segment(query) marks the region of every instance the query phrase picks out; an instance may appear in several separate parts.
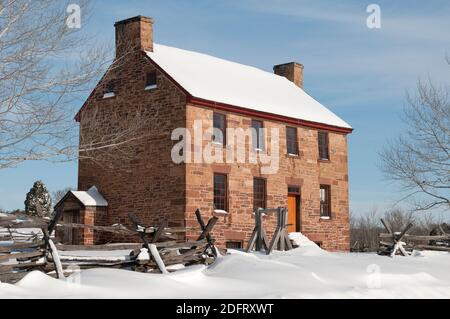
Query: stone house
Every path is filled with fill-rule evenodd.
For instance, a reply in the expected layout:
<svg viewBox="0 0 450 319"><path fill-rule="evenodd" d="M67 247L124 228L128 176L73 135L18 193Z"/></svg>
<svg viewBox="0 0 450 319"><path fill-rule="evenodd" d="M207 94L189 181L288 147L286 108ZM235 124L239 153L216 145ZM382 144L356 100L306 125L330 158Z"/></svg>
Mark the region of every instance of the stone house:
<svg viewBox="0 0 450 319"><path fill-rule="evenodd" d="M288 63L275 66L273 73L199 53L153 43L153 23L151 18L139 16L116 23L116 61L101 80L76 116L80 126L80 144L88 145L113 131L127 128L129 114L138 114L143 124L137 128L135 134L141 137L133 142L127 157L104 165L99 164L101 158L116 150L107 148L79 160L78 193L68 195L56 206L65 211L68 219L98 225L129 224L127 214L131 211L137 214L144 224L154 224L166 218L172 226L197 226L194 213L198 207L206 216L215 214L221 218L213 233L219 245L236 248L243 246L248 239L254 226L253 211L259 207L268 208L289 207L289 231L300 231L327 250L349 250L349 211L347 135L353 131L349 125L303 91L303 66L298 63ZM113 237L90 231L66 236L76 243L98 244L130 239ZM95 185L94 191L103 196L102 206L88 205L76 199L90 192ZM256 161L227 160L234 146L234 152L257 157ZM275 224L275 217L269 215L263 220L269 235ZM208 138L195 137L198 129L214 129ZM211 145L215 161L202 157ZM264 154L273 156L269 165L262 160ZM184 156L184 161L174 160L174 154ZM243 131L245 135L240 144L235 142ZM189 133L181 134L179 128L186 128ZM195 237L197 233L188 233L187 238ZM234 128L237 135L227 134ZM185 146L181 152L176 146Z"/></svg>

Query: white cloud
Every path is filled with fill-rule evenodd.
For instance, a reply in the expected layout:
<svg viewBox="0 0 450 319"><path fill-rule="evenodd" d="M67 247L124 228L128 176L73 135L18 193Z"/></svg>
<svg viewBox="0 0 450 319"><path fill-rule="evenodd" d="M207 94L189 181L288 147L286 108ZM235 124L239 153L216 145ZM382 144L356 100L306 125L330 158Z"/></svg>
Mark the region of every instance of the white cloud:
<svg viewBox="0 0 450 319"><path fill-rule="evenodd" d="M434 81L448 83L450 67L446 64L445 56L450 53L450 39L447 34L450 29L450 20L444 8L439 12L421 14L409 7L400 10L391 3L381 4L383 22L380 30L367 29L365 22L367 16L365 3L327 1L313 2L277 0L279 1L253 1L246 9L269 14L284 15L298 20L299 28L295 37L295 31L288 49L279 54L289 59L290 56L305 65L305 87L315 96L325 94L329 96L335 91L330 105L323 101L329 107L359 104L364 107L365 101L403 100L407 90L414 90L418 79L429 77Z"/></svg>
<svg viewBox="0 0 450 319"><path fill-rule="evenodd" d="M442 7L440 11L434 11L432 15L427 15L422 11L418 13L413 11L409 6L404 5L400 11L392 3L386 4L380 4L381 8L382 28L379 30L368 29L366 25L366 20L369 14L366 11L366 6L370 3L358 2L340 2L328 0L316 1L293 1L285 0L265 1L249 1L248 9L268 13L289 16L306 22L310 21L328 23L333 23L335 27L341 27L346 28L349 33L364 31L365 32L379 32L385 37L400 40L424 40L435 43L448 44L448 32L450 29L450 19L448 19L449 7ZM375 1L377 4L381 1Z"/></svg>

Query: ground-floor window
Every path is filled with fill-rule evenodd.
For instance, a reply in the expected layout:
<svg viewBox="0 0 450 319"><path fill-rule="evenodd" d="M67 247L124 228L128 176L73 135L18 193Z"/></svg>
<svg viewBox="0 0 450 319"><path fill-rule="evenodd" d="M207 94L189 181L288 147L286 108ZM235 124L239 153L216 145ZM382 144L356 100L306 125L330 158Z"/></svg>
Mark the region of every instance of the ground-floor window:
<svg viewBox="0 0 450 319"><path fill-rule="evenodd" d="M331 197L330 186L328 185L320 185L320 211L321 217L325 217L330 218L331 216Z"/></svg>
<svg viewBox="0 0 450 319"><path fill-rule="evenodd" d="M266 201L267 203L267 201L266 180L262 178L254 178L254 184L253 182L254 188L253 197L254 207L254 211L255 211L259 208L263 208L263 209L267 208Z"/></svg>
<svg viewBox="0 0 450 319"><path fill-rule="evenodd" d="M214 209L217 210L222 210L227 211L228 209L228 186L227 175L225 174L214 174Z"/></svg>

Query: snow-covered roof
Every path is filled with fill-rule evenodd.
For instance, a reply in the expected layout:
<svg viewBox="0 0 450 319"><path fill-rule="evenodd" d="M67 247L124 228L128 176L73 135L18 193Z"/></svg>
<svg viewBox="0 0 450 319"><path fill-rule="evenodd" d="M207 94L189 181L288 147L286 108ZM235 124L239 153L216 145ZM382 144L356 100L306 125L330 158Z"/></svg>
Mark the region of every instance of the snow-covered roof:
<svg viewBox="0 0 450 319"><path fill-rule="evenodd" d="M303 120L351 129L351 126L310 96L306 92L284 77L253 67L229 61L204 54L171 47L154 43L153 52L147 52L148 57L152 60L175 80L192 96L207 100L278 115Z"/></svg>
<svg viewBox="0 0 450 319"><path fill-rule="evenodd" d="M99 193L98 189L94 186L87 191L71 191L71 192L83 205L88 206L107 207L108 203L103 196Z"/></svg>

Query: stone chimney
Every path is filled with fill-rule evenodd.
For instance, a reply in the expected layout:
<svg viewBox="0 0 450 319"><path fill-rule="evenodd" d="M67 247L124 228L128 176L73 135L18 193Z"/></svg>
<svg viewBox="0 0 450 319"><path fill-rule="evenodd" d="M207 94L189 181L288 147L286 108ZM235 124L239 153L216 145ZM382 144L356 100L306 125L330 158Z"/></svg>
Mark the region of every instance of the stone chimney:
<svg viewBox="0 0 450 319"><path fill-rule="evenodd" d="M282 76L295 83L298 87L303 88L303 71L304 67L301 63L292 62L290 63L282 64L274 66L274 73L278 75Z"/></svg>
<svg viewBox="0 0 450 319"><path fill-rule="evenodd" d="M139 50L149 51L153 51L153 20L150 18L142 16L137 16L125 20L119 21L115 23L116 39L116 58L122 57L125 54Z"/></svg>

